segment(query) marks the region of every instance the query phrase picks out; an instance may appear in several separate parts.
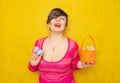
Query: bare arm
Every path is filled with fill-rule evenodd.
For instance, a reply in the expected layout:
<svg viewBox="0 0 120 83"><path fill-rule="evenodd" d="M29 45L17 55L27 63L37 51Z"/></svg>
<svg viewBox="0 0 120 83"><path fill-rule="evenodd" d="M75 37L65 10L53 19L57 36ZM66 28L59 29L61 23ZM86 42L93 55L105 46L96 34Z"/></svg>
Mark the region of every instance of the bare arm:
<svg viewBox="0 0 120 83"><path fill-rule="evenodd" d="M38 65L40 61L41 57L41 54L40 56L37 54L33 53L30 59L30 61L28 65L28 69L31 71L35 72L38 68Z"/></svg>

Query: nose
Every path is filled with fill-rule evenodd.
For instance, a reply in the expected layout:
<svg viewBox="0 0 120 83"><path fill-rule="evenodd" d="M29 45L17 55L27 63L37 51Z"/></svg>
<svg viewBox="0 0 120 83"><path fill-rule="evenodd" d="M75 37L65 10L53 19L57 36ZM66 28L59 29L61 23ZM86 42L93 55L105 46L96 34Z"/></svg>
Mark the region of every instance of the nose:
<svg viewBox="0 0 120 83"><path fill-rule="evenodd" d="M59 16L57 19L56 17L56 21L60 21L60 20Z"/></svg>

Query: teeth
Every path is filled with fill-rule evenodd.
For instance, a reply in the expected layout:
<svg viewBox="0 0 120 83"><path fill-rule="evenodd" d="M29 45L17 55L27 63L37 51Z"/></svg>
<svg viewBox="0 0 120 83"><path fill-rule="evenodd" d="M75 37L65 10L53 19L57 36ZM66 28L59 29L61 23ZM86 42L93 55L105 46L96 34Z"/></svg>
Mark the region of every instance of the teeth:
<svg viewBox="0 0 120 83"><path fill-rule="evenodd" d="M55 25L59 25L57 22Z"/></svg>

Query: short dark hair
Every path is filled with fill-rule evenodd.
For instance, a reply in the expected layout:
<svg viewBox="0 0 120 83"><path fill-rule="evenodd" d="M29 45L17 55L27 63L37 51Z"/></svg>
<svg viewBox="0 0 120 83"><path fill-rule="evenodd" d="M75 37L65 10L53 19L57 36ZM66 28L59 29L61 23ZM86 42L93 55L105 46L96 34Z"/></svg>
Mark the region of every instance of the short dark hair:
<svg viewBox="0 0 120 83"><path fill-rule="evenodd" d="M50 23L51 20L54 19L55 19L60 16L65 16L66 18L66 26L67 28L68 21L68 17L67 13L65 13L62 9L58 8L55 8L51 10L48 16L47 23L47 24Z"/></svg>

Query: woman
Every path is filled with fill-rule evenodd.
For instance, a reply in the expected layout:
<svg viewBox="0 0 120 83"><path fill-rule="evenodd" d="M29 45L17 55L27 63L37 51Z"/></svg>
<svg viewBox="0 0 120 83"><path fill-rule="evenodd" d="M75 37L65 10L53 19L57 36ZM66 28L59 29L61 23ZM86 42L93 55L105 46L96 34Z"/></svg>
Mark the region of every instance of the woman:
<svg viewBox="0 0 120 83"><path fill-rule="evenodd" d="M37 40L35 44L35 47L39 47L38 48L43 50L43 54L40 55L40 56L36 53L33 52L28 66L29 70L34 71L38 70L40 71L39 82L42 83L76 83L74 79L74 78L72 70L73 68L74 70L83 68L91 66L93 64L86 64L82 62L79 60L78 49L78 44L73 40L69 38L64 36L63 32L66 27L67 27L68 21L68 16L62 9L58 8L53 8L55 9L52 9L48 16L47 23L49 27L50 31L50 35L48 36Z"/></svg>

